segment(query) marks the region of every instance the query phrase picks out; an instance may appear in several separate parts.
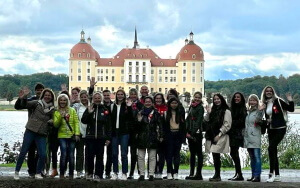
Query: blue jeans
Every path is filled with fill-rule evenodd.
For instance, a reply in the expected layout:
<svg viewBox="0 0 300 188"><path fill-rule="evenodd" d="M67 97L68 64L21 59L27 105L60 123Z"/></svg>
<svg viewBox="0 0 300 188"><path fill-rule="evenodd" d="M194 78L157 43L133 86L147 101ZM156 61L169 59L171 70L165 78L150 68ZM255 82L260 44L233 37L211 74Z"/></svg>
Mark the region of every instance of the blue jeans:
<svg viewBox="0 0 300 188"><path fill-rule="evenodd" d="M46 137L38 134L26 129L24 135L22 146L17 162L15 171L20 171L22 165L26 155L27 154L32 143L35 142L36 146L37 146L38 156L38 161L36 169L36 173L39 174L44 170L46 157Z"/></svg>
<svg viewBox="0 0 300 188"><path fill-rule="evenodd" d="M74 175L74 164L75 156L74 158L75 145L75 141L70 138L59 138L60 148L61 152L60 161L60 174L63 175L66 169L67 156L68 154L69 170L69 175L72 176Z"/></svg>
<svg viewBox="0 0 300 188"><path fill-rule="evenodd" d="M128 148L129 134L125 134L127 135L120 135L112 137L112 153L113 171L114 173L118 173L119 172L118 165L119 145L121 145L121 153L122 169L122 173L124 173L124 174L128 172Z"/></svg>
<svg viewBox="0 0 300 188"><path fill-rule="evenodd" d="M249 148L247 149L250 156L251 164L252 175L255 177L259 177L261 174L261 149L259 148Z"/></svg>

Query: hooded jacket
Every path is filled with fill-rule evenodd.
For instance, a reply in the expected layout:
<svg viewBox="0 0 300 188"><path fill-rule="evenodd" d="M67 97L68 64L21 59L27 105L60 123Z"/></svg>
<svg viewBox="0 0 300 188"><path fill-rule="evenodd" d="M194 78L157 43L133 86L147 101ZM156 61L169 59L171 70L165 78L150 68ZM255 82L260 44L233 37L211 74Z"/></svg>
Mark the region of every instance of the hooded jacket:
<svg viewBox="0 0 300 188"><path fill-rule="evenodd" d="M23 109L29 109L27 110L32 112L31 113L28 119L28 121L26 125L26 129L39 134L42 135L46 136L48 135L50 126L53 124L48 121L52 119L52 116L54 111L54 107L53 100L49 105L49 107L46 107L43 102L43 97L40 98L42 99L39 100L29 101L26 99L20 99L20 107ZM44 89L41 95L42 96L44 96L45 92L50 92L53 98L54 96L55 98L54 92L53 94L52 90L45 88L47 89Z"/></svg>
<svg viewBox="0 0 300 188"><path fill-rule="evenodd" d="M69 106L70 104L70 102L68 96L64 94L60 94L57 99L58 102L61 97L65 97L67 100L67 114L63 117L61 116L59 104L58 107L58 111L57 109L54 113L53 121L54 127L58 128L58 138L70 138L74 135L79 136L80 134L79 122L77 114L75 109ZM67 121L68 122L72 130L71 131L68 125L67 126Z"/></svg>
<svg viewBox="0 0 300 188"><path fill-rule="evenodd" d="M110 113L108 109L103 105L102 104L98 105L94 104L93 106L94 110L92 113L89 113L88 109L85 110L81 119L82 123L87 124L86 134L86 138L89 139L101 139L110 140L111 138L111 128Z"/></svg>

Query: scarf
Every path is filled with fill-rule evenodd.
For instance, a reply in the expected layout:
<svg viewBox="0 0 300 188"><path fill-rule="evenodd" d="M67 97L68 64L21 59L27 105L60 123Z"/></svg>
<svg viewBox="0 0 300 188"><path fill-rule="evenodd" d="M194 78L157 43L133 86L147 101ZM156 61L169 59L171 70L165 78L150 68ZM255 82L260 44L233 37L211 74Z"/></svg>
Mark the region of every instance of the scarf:
<svg viewBox="0 0 300 188"><path fill-rule="evenodd" d="M48 103L46 103L44 99L42 99L37 102L40 103L44 111L44 113L47 113L53 110L54 108L54 106L52 102Z"/></svg>

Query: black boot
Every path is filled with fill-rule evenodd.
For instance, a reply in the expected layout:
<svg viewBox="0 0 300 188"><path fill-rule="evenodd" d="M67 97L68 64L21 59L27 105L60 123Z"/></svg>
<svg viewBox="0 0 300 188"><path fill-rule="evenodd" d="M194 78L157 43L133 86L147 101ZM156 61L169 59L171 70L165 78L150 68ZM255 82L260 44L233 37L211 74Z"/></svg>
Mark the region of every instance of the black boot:
<svg viewBox="0 0 300 188"><path fill-rule="evenodd" d="M192 179L190 180L203 180L202 174L197 172L195 176L190 178Z"/></svg>
<svg viewBox="0 0 300 188"><path fill-rule="evenodd" d="M261 181L260 176L256 176L258 177L253 177L255 178L251 181L254 182L260 182Z"/></svg>
<svg viewBox="0 0 300 188"><path fill-rule="evenodd" d="M252 181L254 178L253 174L250 179L249 177L247 180L248 181Z"/></svg>
<svg viewBox="0 0 300 188"><path fill-rule="evenodd" d="M231 178L227 179L229 180L233 180L232 179L236 178L237 174L236 172L235 175Z"/></svg>
<svg viewBox="0 0 300 188"><path fill-rule="evenodd" d="M145 176L143 175L141 175L138 179L138 181L144 181L145 180Z"/></svg>
<svg viewBox="0 0 300 188"><path fill-rule="evenodd" d="M238 173L236 177L232 178L231 181L243 181L244 179L242 175L242 173Z"/></svg>
<svg viewBox="0 0 300 188"><path fill-rule="evenodd" d="M212 178L209 178L209 181L221 181L221 178L219 174L215 174Z"/></svg>

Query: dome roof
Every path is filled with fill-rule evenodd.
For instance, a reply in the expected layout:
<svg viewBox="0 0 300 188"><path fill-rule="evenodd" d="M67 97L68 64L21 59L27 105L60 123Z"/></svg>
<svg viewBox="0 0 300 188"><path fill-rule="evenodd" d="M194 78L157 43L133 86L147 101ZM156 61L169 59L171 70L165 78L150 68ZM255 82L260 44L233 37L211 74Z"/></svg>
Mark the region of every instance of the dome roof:
<svg viewBox="0 0 300 188"><path fill-rule="evenodd" d="M186 39L185 41L185 45L180 51L177 55L176 58L178 62L180 61L189 60L204 61L204 56L203 51L199 46L195 44L193 39L194 33L191 31L189 35L190 39L191 40Z"/></svg>
<svg viewBox="0 0 300 188"><path fill-rule="evenodd" d="M192 41L189 41L180 51L177 55L176 58L178 61L189 60L191 60L204 61L204 57L203 50L197 45Z"/></svg>
<svg viewBox="0 0 300 188"><path fill-rule="evenodd" d="M70 52L70 59L89 59L93 60L100 59L100 57L99 53L95 50L94 49L91 45L85 42L80 42L73 46L73 47Z"/></svg>

